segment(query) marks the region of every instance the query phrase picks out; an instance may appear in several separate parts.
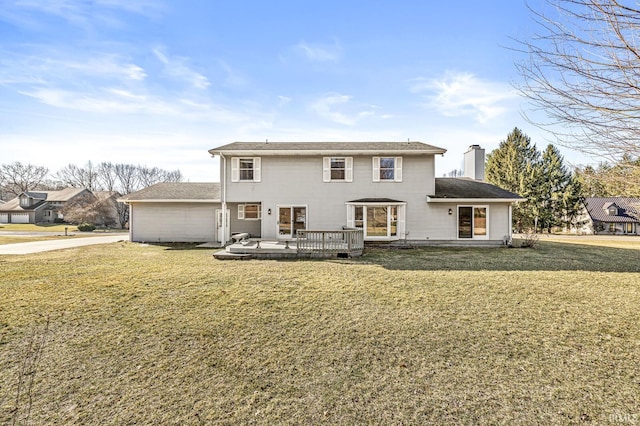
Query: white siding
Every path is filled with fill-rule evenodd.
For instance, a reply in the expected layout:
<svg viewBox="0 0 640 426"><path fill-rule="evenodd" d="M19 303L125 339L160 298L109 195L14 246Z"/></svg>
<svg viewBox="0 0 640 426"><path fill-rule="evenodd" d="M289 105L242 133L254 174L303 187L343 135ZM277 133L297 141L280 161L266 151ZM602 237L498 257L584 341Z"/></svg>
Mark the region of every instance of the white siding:
<svg viewBox="0 0 640 426"><path fill-rule="evenodd" d="M433 194L435 183L434 156L407 155L402 157L402 182L387 181L383 182L372 182L372 155L353 156L352 182L325 182L323 177L324 173L324 161L323 156L308 157L304 156L282 157L276 156L263 156L261 164L261 182L231 182L231 168L227 166L227 201L231 203L262 202L262 228L261 237L267 239L275 239L277 227L277 205L299 205L308 206L308 228L318 230L337 230L348 225L346 203L360 198L389 198L407 203L406 212L406 229L411 232L408 238L424 239L428 236L429 224L428 210L426 195ZM272 209L272 215L267 215L268 209ZM232 223L231 233L236 232Z"/></svg>
<svg viewBox="0 0 640 426"><path fill-rule="evenodd" d="M132 203L131 228L132 232L131 240L135 242L206 242L215 241L215 209L221 206L217 203Z"/></svg>
<svg viewBox="0 0 640 426"><path fill-rule="evenodd" d="M0 223L8 223L8 214L6 213L0 213Z"/></svg>

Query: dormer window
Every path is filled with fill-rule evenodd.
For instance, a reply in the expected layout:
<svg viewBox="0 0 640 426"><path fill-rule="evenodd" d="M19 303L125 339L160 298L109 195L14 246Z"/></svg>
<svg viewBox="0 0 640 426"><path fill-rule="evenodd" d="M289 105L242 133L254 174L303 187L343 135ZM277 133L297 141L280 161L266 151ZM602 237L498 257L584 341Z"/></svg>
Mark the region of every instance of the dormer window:
<svg viewBox="0 0 640 426"><path fill-rule="evenodd" d="M28 207L30 205L29 198L25 196L20 198L20 206L24 207Z"/></svg>
<svg viewBox="0 0 640 426"><path fill-rule="evenodd" d="M608 209L608 215L614 216L617 215L618 212L616 207L614 206L610 206Z"/></svg>

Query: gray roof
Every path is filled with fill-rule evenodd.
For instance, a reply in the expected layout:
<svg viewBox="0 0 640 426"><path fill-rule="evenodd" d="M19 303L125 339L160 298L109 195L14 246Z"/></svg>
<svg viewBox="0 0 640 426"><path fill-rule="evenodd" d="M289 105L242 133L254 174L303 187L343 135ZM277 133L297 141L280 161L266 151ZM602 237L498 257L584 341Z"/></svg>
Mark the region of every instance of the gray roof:
<svg viewBox="0 0 640 426"><path fill-rule="evenodd" d="M517 194L510 192L492 184L467 178L435 178L435 195L429 195L429 198L444 199L486 199L489 201L492 199L523 200L523 198Z"/></svg>
<svg viewBox="0 0 640 426"><path fill-rule="evenodd" d="M158 201L162 200L179 201L220 201L220 183L201 183L183 182L175 183L171 183L158 183L136 192L127 195L123 197L123 201Z"/></svg>
<svg viewBox="0 0 640 426"><path fill-rule="evenodd" d="M420 142L414 141L406 142L235 142L209 150L211 155L228 152L236 152L247 153L251 152L262 153L271 153L275 154L286 151L291 152L299 152L300 154L329 153L360 152L365 153L376 152L383 153L406 152L444 154L446 150L441 148Z"/></svg>
<svg viewBox="0 0 640 426"><path fill-rule="evenodd" d="M640 223L640 198L620 197L589 197L584 200L585 206L592 220L602 222L613 223ZM618 209L618 215L609 215L607 209L614 204Z"/></svg>
<svg viewBox="0 0 640 426"><path fill-rule="evenodd" d="M86 190L85 188L64 188L66 189L55 191L27 191L23 193L39 201L26 208L21 206L20 205L19 197L13 198L1 206L0 210L5 211L32 211L42 206L47 202L65 202L69 201Z"/></svg>

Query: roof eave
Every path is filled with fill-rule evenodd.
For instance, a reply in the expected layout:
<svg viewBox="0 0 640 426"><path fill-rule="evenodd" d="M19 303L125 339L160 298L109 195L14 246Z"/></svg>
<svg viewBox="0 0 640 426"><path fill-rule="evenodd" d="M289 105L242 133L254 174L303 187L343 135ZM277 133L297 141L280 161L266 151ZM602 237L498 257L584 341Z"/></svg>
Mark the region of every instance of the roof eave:
<svg viewBox="0 0 640 426"><path fill-rule="evenodd" d="M219 199L146 199L142 200L130 199L118 199L117 202L123 202L127 204L134 203L195 203L219 203L222 201Z"/></svg>
<svg viewBox="0 0 640 426"><path fill-rule="evenodd" d="M217 150L213 149L208 152L213 156L219 155L230 156L303 156L350 155L427 155L445 154L447 149L400 150L361 149L355 150L267 150Z"/></svg>
<svg viewBox="0 0 640 426"><path fill-rule="evenodd" d="M469 203L483 203L508 202L510 203L515 202L519 202L526 201L526 198L449 198L435 197L427 196L427 202L432 203L458 203L462 202Z"/></svg>

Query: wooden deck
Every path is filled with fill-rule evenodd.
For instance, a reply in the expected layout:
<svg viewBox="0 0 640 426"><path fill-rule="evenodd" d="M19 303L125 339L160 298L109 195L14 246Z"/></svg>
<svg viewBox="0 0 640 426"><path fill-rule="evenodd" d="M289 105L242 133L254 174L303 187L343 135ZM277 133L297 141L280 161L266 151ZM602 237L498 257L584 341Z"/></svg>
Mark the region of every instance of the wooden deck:
<svg viewBox="0 0 640 426"><path fill-rule="evenodd" d="M242 240L229 245L223 250L214 254L217 259L235 259L258 258L262 259L269 258L273 259L294 258L321 258L362 256L364 248L363 230L358 229L349 230L325 231L299 230L294 240L268 241L257 239Z"/></svg>

